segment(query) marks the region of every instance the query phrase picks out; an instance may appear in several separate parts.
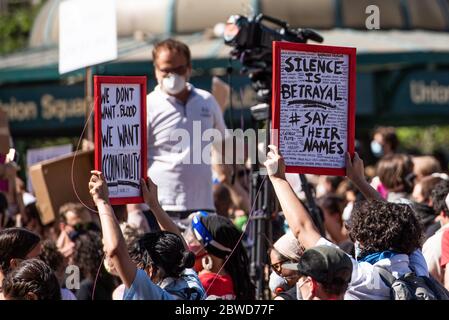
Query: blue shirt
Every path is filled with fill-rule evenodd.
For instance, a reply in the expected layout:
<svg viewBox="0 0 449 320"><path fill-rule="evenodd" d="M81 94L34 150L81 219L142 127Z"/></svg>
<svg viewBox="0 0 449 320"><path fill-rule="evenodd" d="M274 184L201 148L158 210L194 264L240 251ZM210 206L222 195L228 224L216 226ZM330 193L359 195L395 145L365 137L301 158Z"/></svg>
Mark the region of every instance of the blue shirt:
<svg viewBox="0 0 449 320"><path fill-rule="evenodd" d="M205 291L196 273L193 269L185 269L179 278L165 278L159 286L153 283L144 270L138 269L134 280L130 288L126 288L124 293L123 300L198 300L205 299L206 297Z"/></svg>

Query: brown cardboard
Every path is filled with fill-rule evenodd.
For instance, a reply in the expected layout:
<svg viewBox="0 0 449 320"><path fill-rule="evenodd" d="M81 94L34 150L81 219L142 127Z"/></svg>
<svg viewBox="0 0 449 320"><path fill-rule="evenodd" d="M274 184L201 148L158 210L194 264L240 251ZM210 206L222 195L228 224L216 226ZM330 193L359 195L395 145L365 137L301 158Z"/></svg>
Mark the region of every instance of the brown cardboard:
<svg viewBox="0 0 449 320"><path fill-rule="evenodd" d="M59 220L59 207L68 202L79 202L78 197L89 207L94 209L94 205L88 189L88 183L91 175L90 171L94 169L94 151L80 151L76 153L73 172L75 189L78 196L76 196L72 183L71 175L72 169L72 164L75 153L55 159L40 162L30 167L29 172L36 198L37 206L40 212L41 221L44 225Z"/></svg>
<svg viewBox="0 0 449 320"><path fill-rule="evenodd" d="M0 154L4 154L4 155L8 153L10 148L10 134L9 129L8 120L6 112L1 109L0 110Z"/></svg>

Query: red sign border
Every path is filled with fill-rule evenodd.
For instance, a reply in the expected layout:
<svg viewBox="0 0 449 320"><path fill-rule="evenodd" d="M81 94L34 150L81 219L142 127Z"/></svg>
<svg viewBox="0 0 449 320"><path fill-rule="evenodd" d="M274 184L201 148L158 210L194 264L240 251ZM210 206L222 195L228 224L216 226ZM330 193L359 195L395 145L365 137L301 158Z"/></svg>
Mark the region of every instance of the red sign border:
<svg viewBox="0 0 449 320"><path fill-rule="evenodd" d="M101 161L102 148L101 143L101 84L140 84L141 112L141 168L142 178L147 179L147 139L146 108L147 76L100 76L94 75L94 95L95 129L95 169L102 172ZM136 197L118 197L110 198L110 203L113 205L118 205L134 203L144 203L143 195Z"/></svg>
<svg viewBox="0 0 449 320"><path fill-rule="evenodd" d="M318 45L314 45L298 43L273 41L273 66L272 97L272 129L279 130L280 124L280 90L275 89L280 87L280 59L282 50L313 52L318 52L349 55L349 76L348 83L349 87L348 94L348 119L347 126L348 130L347 139L347 148L352 158L354 154L355 124L355 105L356 83L356 48ZM346 167L340 168L317 167L297 166L286 166L286 173L305 173L322 175L346 176ZM275 140L273 136L271 143L279 147L280 134Z"/></svg>

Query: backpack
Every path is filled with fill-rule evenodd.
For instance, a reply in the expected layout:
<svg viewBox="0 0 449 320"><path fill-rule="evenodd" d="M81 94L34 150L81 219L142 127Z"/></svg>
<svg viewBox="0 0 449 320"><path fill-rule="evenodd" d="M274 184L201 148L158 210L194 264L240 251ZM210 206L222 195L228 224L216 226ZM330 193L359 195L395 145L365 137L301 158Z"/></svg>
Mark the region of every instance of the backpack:
<svg viewBox="0 0 449 320"><path fill-rule="evenodd" d="M423 276L417 276L413 271L405 274L397 279L387 270L378 266L374 267L378 271L381 278L386 285L391 288L391 300L449 300L449 291L430 275L429 277Z"/></svg>

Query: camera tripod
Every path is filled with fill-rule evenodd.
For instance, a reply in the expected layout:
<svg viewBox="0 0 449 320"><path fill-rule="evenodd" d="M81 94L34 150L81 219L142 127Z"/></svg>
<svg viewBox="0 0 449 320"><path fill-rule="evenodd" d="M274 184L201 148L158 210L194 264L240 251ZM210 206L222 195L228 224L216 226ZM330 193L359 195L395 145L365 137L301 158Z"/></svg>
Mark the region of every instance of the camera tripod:
<svg viewBox="0 0 449 320"><path fill-rule="evenodd" d="M271 297L267 284L268 283L266 268L268 264L268 248L273 243L272 220L272 216L276 209L276 197L272 185L267 176L261 175L260 164L257 151L256 156L256 161L253 161L251 172L251 202L254 203L254 211L249 221L250 235L252 236L250 258L250 275L256 286L256 299L261 300L267 300ZM262 103L251 107L251 112L258 126L265 125L266 129L266 135L264 143L264 150L266 155L268 149L268 145L271 140L271 106L267 103ZM306 207L310 215L321 234L324 235L324 231L323 222L321 216L314 200L310 186L304 174L299 174L302 189L305 194L306 200ZM260 141L256 141L257 147Z"/></svg>

